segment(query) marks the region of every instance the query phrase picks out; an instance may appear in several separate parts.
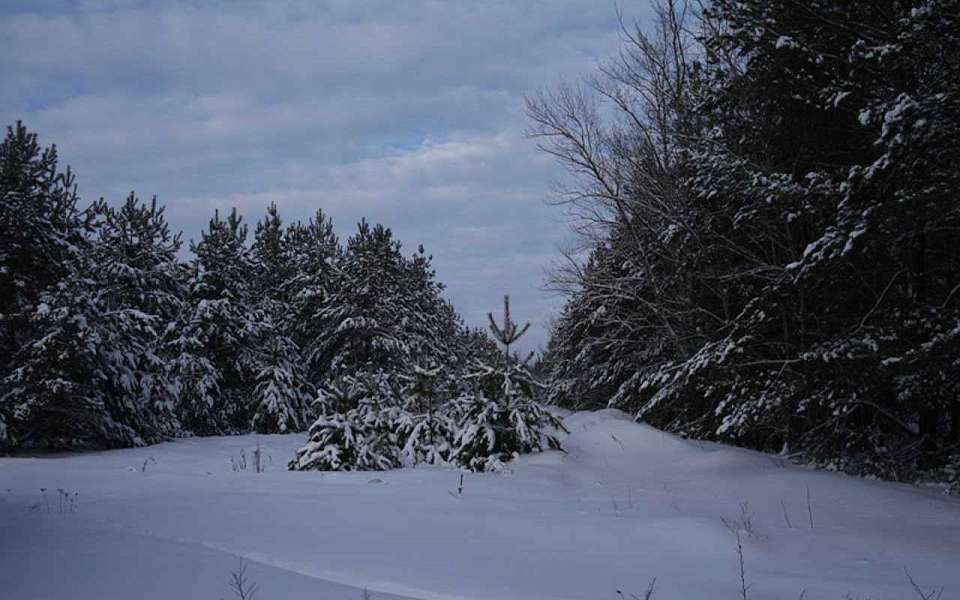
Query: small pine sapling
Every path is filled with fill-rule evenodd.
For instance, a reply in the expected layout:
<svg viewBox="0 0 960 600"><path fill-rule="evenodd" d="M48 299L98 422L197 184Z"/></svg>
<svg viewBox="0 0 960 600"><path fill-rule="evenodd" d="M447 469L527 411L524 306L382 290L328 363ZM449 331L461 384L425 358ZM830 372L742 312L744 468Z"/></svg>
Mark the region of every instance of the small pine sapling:
<svg viewBox="0 0 960 600"><path fill-rule="evenodd" d="M461 400L462 420L455 439L456 448L451 459L461 466L474 471L495 471L503 469L505 463L520 454L545 450L549 448L560 449L560 443L550 430L562 430L563 426L558 418L545 410L534 400L534 390L540 385L529 372L526 361L517 361L508 350L529 328L529 323L520 328L512 319L509 310L509 298L505 296L503 325L498 325L489 313L490 330L494 338L505 348L503 357L492 364L477 359L470 377L475 382L474 393Z"/></svg>
<svg viewBox="0 0 960 600"><path fill-rule="evenodd" d="M448 462L456 427L455 421L451 415L449 406L440 404L438 397L437 382L441 369L435 366L427 367L415 364L412 373L404 377L405 381L403 392L404 406L398 417L395 428L402 463L407 466L423 463L430 464L444 464Z"/></svg>
<svg viewBox="0 0 960 600"><path fill-rule="evenodd" d="M397 411L393 388L385 374L379 372L373 375L356 377L346 376L339 382L324 389L315 404L322 412L310 429L310 436L307 444L300 449L288 466L290 470L346 471L387 470L400 465L393 432ZM331 408L342 409L351 406L343 412Z"/></svg>

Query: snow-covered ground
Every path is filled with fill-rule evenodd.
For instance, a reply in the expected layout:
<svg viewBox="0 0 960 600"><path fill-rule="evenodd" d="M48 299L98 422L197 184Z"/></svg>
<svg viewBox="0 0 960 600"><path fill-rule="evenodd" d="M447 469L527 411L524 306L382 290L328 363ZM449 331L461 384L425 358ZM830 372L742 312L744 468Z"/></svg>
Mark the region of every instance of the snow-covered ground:
<svg viewBox="0 0 960 600"><path fill-rule="evenodd" d="M616 410L568 415L565 453L553 452L524 457L506 474L465 474L463 495L456 494L460 472L434 467L379 473L287 472L284 465L306 436L250 436L190 439L139 449L38 458L0 458L0 599L230 599L227 580L242 558L259 589L258 600L361 598L366 587L375 598L544 598L617 599L617 591L641 595L655 576L654 600L739 598L740 590L735 534L722 522L741 530L748 593L753 599L842 598L901 599L915 597L904 569L923 587L945 587L943 599L960 596L960 500L930 491L797 468L768 455L711 444L685 441L633 422ZM270 463L265 473L232 470L231 461L245 448L248 460L258 439ZM59 488L75 498L61 513Z"/></svg>

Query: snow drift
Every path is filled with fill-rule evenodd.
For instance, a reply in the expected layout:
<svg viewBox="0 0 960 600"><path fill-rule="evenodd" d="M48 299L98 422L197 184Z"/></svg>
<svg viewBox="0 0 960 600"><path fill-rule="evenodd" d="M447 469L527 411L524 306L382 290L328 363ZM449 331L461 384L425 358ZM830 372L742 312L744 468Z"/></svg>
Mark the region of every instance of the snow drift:
<svg viewBox="0 0 960 600"><path fill-rule="evenodd" d="M463 494L456 494L461 472L435 467L368 473L288 472L284 464L305 441L305 435L194 438L143 448L84 454L0 459L0 589L4 599L230 598L226 582L243 558L261 599L361 598L365 587L377 598L401 597L427 599L480 598L615 599L618 591L641 594L656 577L655 599L737 598L740 594L735 531L742 537L748 594L755 600L796 597L898 599L914 596L905 569L924 588L944 587L944 599L960 593L960 501L933 491L798 468L777 457L715 444L684 440L635 423L618 410L568 414L562 452L552 451L520 458L506 474L465 474ZM242 449L247 456L260 443L267 471L234 470ZM58 504L63 494L73 496L74 506Z"/></svg>

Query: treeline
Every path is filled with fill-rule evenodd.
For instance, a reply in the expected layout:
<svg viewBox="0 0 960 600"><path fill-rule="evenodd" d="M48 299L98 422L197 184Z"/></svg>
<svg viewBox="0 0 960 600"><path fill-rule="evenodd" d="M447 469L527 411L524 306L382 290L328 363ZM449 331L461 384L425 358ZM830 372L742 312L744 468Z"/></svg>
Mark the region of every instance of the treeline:
<svg viewBox="0 0 960 600"><path fill-rule="evenodd" d="M185 435L311 431L311 440L291 464L291 468L380 469L419 462L451 462L477 470L495 469L518 452L537 450L556 442L543 428L558 424L532 401L535 386L523 363L502 352L484 332L468 329L445 298L424 248L407 257L389 229L363 221L344 245L339 242L329 218L320 209L310 221L285 225L272 204L248 240L248 228L234 209L228 216L216 212L198 241L190 243L191 260L180 261L181 235L172 233L156 200L144 204L132 194L116 208L101 200L81 209L72 172L59 170L55 147L41 149L36 136L19 124L8 130L0 154L0 448L86 449L143 445Z"/></svg>
<svg viewBox="0 0 960 600"><path fill-rule="evenodd" d="M679 0L656 4L656 28L625 27L622 51L587 82L529 100L529 111L544 147L569 168L574 177L561 200L571 206L583 244L572 251L552 282L570 298L554 329L547 358L554 380L553 401L569 407L619 406L653 425L682 434L786 453L832 468L902 480L933 476L960 479L960 49L960 2L795 2L791 0L714 0L702 10Z"/></svg>

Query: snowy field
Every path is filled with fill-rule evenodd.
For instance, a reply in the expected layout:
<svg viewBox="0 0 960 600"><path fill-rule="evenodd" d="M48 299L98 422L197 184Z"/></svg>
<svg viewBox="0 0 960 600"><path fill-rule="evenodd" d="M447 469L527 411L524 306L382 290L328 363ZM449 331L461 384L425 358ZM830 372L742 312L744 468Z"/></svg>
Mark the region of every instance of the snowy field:
<svg viewBox="0 0 960 600"><path fill-rule="evenodd" d="M374 473L287 472L284 465L306 436L253 436L189 439L146 448L53 457L0 459L0 589L4 600L231 598L227 580L243 558L259 590L256 599L360 599L366 587L374 598L540 598L617 599L617 590L642 596L652 578L656 578L655 600L740 598L735 529L741 533L748 594L754 599L870 598L876 600L918 598L905 575L905 568L923 588L944 587L943 599L960 597L960 501L931 491L802 469L763 454L711 444L684 441L631 421L616 410L567 416L566 453L552 452L519 459L510 474L465 474L463 495L456 495L459 473L448 469L423 468ZM268 462L266 473L233 470L231 463L243 448L249 460L258 438Z"/></svg>

